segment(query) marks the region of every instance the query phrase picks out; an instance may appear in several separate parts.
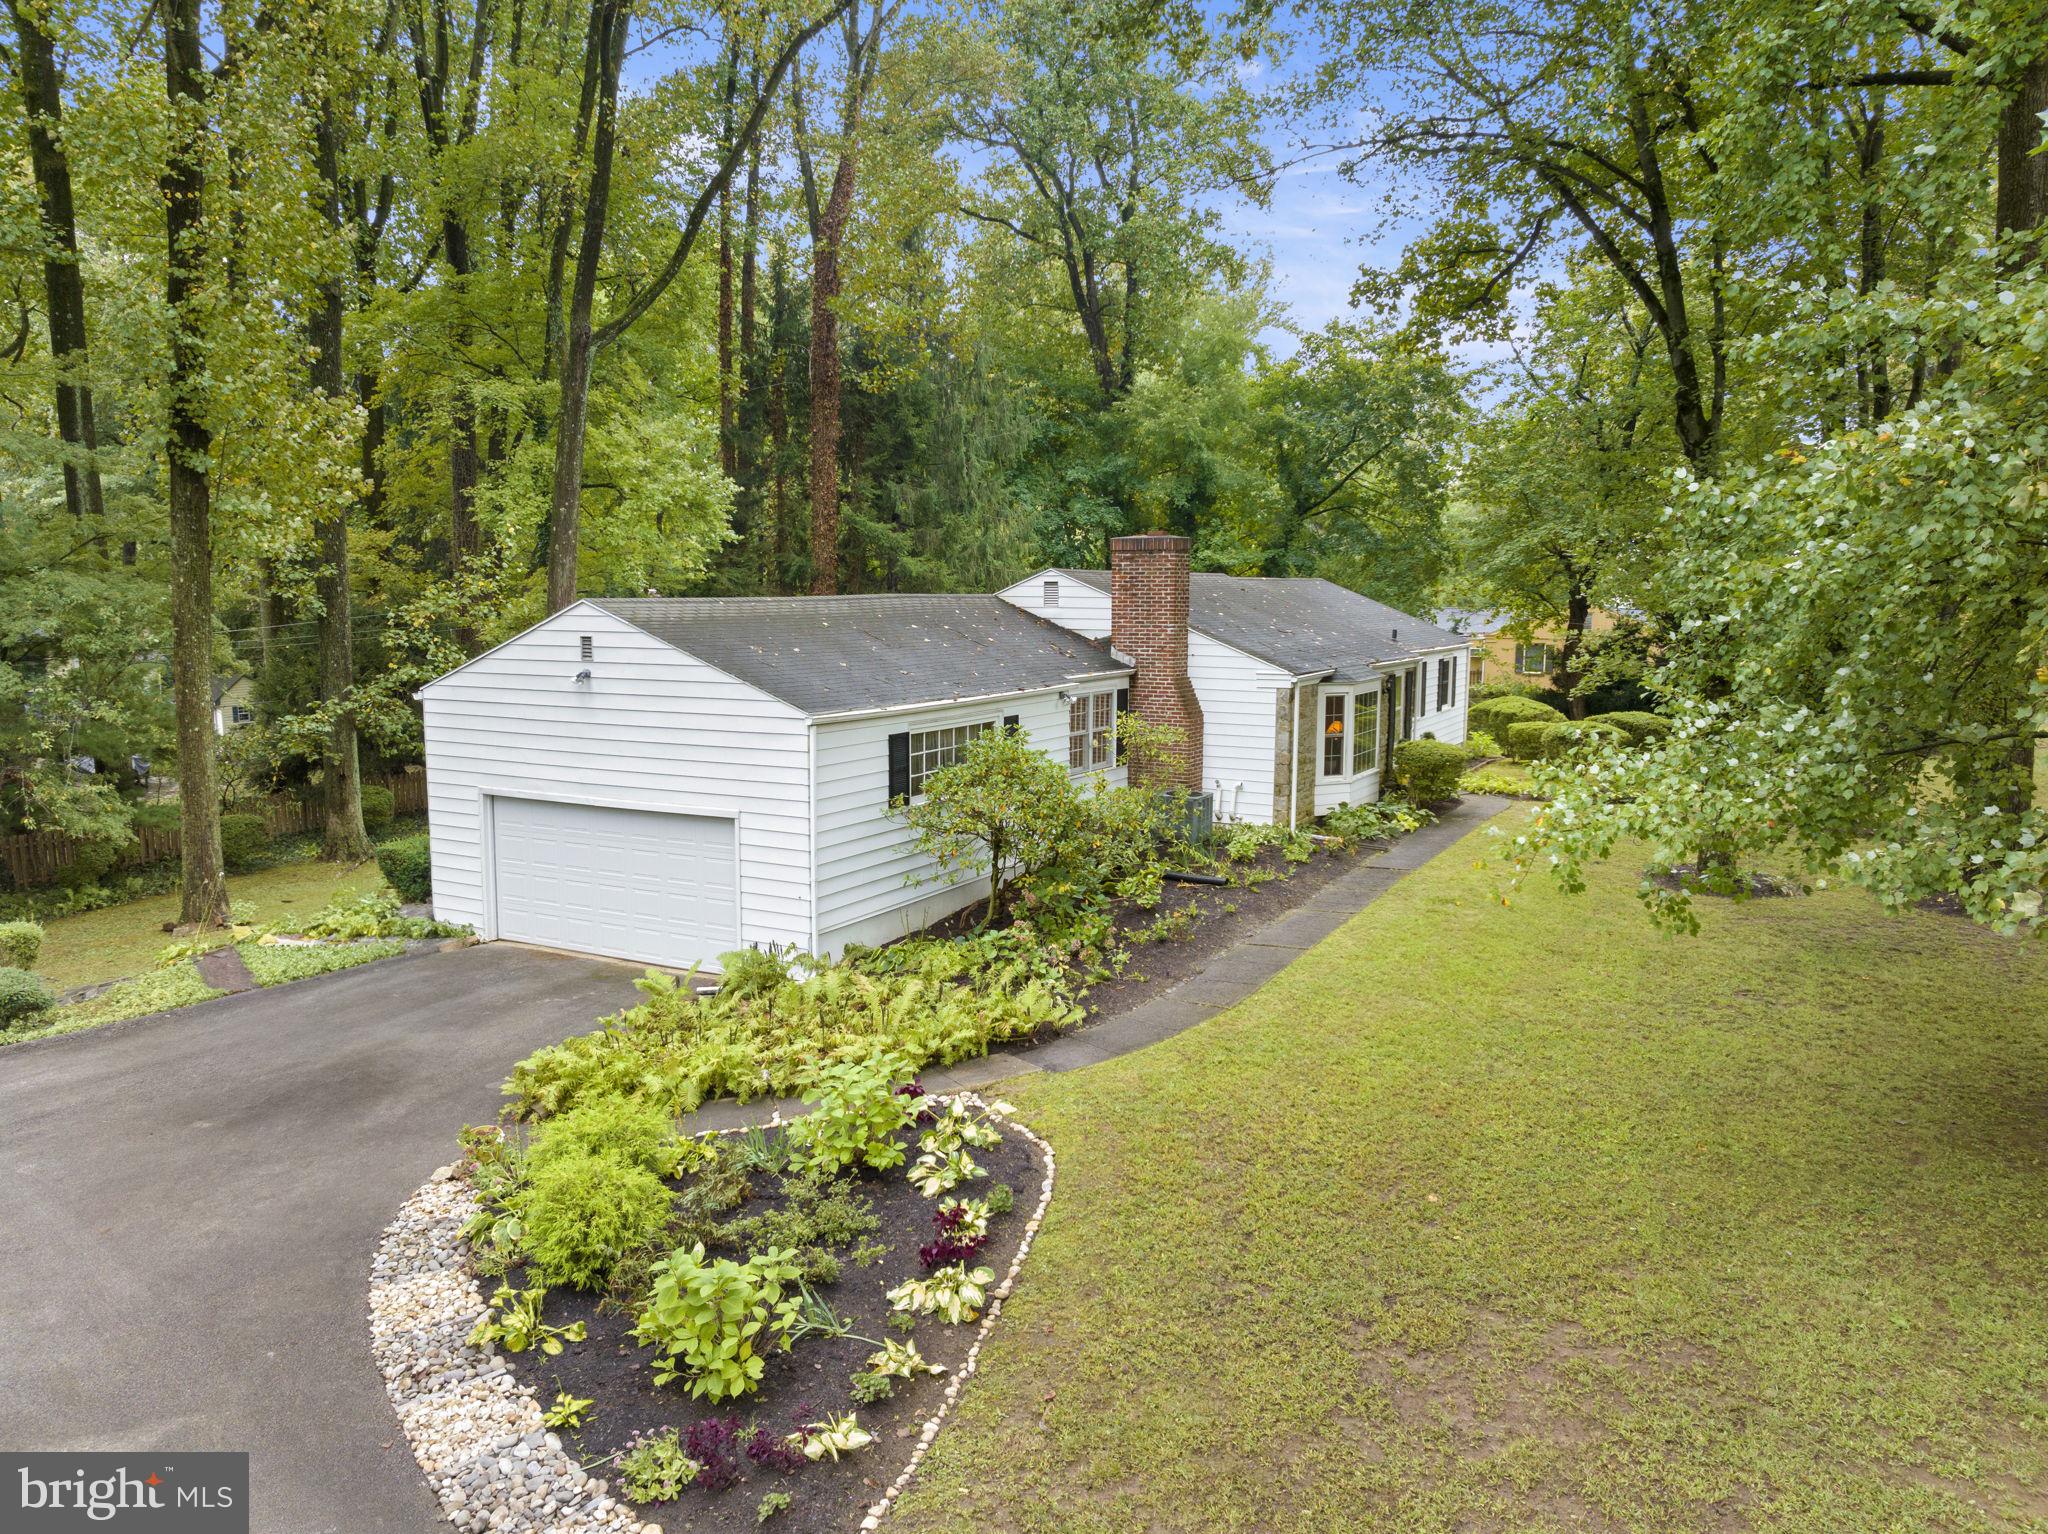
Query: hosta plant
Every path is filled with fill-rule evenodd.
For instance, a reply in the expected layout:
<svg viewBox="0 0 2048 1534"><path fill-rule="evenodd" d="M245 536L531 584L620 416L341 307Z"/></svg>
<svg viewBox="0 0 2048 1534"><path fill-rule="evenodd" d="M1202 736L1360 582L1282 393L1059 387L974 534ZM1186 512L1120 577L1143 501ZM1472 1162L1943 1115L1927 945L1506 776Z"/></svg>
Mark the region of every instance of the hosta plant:
<svg viewBox="0 0 2048 1534"><path fill-rule="evenodd" d="M951 1191L963 1183L987 1175L964 1148L955 1148L949 1152L925 1151L911 1169L908 1178L924 1197L930 1198Z"/></svg>
<svg viewBox="0 0 2048 1534"><path fill-rule="evenodd" d="M654 1264L652 1290L633 1331L635 1339L660 1350L654 1368L657 1384L687 1377L691 1394L715 1401L737 1398L757 1388L765 1367L761 1352L766 1346L784 1346L800 1315L799 1267L792 1252L779 1248L752 1255L745 1263L707 1259L701 1242Z"/></svg>
<svg viewBox="0 0 2048 1534"><path fill-rule="evenodd" d="M566 1391L558 1391L554 1403L543 1412L544 1424L551 1428L580 1429L595 1404L593 1399L575 1397Z"/></svg>
<svg viewBox="0 0 2048 1534"><path fill-rule="evenodd" d="M866 1373L878 1377L911 1379L920 1374L944 1374L944 1366L933 1364L924 1359L913 1342L890 1339L883 1342L881 1349L867 1358Z"/></svg>
<svg viewBox="0 0 2048 1534"><path fill-rule="evenodd" d="M985 1266L969 1270L959 1263L935 1270L924 1278L908 1280L889 1291L888 1297L894 1310L912 1314L934 1314L950 1324L962 1324L976 1319L987 1300L987 1292L994 1279L993 1270Z"/></svg>
<svg viewBox="0 0 2048 1534"><path fill-rule="evenodd" d="M543 1323L541 1313L546 1290L540 1286L519 1292L504 1284L493 1295L489 1308L469 1333L468 1342L474 1346L494 1344L516 1354L537 1346L546 1356L560 1355L566 1342L584 1342L587 1326L581 1320L560 1328Z"/></svg>
<svg viewBox="0 0 2048 1534"><path fill-rule="evenodd" d="M985 1237L988 1233L991 1218L999 1212L992 1207L991 1198L976 1199L949 1199L942 1201L935 1213L935 1226L944 1221L951 1233L962 1239Z"/></svg>
<svg viewBox="0 0 2048 1534"><path fill-rule="evenodd" d="M942 1109L930 1110L919 1120L925 1127L919 1143L922 1151L943 1153L962 1146L983 1149L992 1149L1002 1144L1002 1136L991 1121L991 1114L1014 1112L1009 1104L999 1102L980 1112L973 1112L960 1102L951 1100Z"/></svg>
<svg viewBox="0 0 2048 1534"><path fill-rule="evenodd" d="M813 1462L829 1458L836 1463L844 1455L873 1443L873 1436L860 1426L854 1413L843 1416L830 1416L819 1422L806 1425L802 1431L802 1453Z"/></svg>

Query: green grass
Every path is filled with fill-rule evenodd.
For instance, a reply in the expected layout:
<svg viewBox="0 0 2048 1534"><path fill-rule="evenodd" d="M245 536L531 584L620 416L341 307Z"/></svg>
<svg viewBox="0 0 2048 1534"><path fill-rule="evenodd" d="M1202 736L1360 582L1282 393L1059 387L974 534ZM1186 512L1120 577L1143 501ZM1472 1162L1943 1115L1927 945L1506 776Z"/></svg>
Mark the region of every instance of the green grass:
<svg viewBox="0 0 2048 1534"><path fill-rule="evenodd" d="M1074 1074L1019 1078L1003 1090L1057 1147L1060 1183L1019 1289L892 1528L1027 1531L1677 1530L1962 1531L2048 1528L2048 945L1994 938L1952 917L1888 917L1856 892L1705 907L1698 939L1654 935L1632 895L1634 866L1608 866L1582 898L1531 889L1503 909L1472 839L1401 884L1245 1004L1162 1045Z"/></svg>
<svg viewBox="0 0 2048 1534"><path fill-rule="evenodd" d="M0 1033L0 1044L12 1044L71 1033L212 999L227 993L208 986L189 961L115 985L91 1000L58 1007L42 1015L34 1025Z"/></svg>
<svg viewBox="0 0 2048 1534"><path fill-rule="evenodd" d="M136 975L149 968L170 939L161 929L179 914L179 897L173 892L49 922L36 971L59 990L118 977ZM291 916L309 917L335 897L361 894L382 887L383 879L373 862L353 866L319 862L297 862L228 878L231 899L253 903L257 923L273 923Z"/></svg>

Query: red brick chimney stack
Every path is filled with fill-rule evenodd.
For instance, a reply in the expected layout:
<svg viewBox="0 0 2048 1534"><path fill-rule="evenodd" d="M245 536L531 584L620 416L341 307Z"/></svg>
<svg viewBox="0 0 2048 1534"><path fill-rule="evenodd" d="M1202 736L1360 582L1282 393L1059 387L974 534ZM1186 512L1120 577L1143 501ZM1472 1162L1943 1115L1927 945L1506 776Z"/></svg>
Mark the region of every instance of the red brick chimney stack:
<svg viewBox="0 0 2048 1534"><path fill-rule="evenodd" d="M1170 762L1142 775L1134 763L1131 773L1132 782L1197 791L1202 788L1202 712L1188 675L1189 539L1166 534L1143 534L1110 539L1112 646L1133 661L1136 670L1131 685L1131 711L1146 722L1179 730L1183 743Z"/></svg>

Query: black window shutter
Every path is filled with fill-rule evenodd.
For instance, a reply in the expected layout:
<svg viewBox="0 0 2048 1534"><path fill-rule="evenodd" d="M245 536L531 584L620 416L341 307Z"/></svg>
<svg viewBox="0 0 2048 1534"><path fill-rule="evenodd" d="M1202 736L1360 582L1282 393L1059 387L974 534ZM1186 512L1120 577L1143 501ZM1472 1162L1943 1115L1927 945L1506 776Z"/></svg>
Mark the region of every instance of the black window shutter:
<svg viewBox="0 0 2048 1534"><path fill-rule="evenodd" d="M1002 726L1006 731L1019 729L1021 725L1021 717L1015 714L1003 715Z"/></svg>
<svg viewBox="0 0 2048 1534"><path fill-rule="evenodd" d="M1127 687L1118 689L1116 696L1116 709L1118 713L1125 713L1129 711L1130 703L1130 689Z"/></svg>
<svg viewBox="0 0 2048 1534"><path fill-rule="evenodd" d="M908 797L910 789L910 734L906 731L891 734L888 738L888 797L891 803Z"/></svg>

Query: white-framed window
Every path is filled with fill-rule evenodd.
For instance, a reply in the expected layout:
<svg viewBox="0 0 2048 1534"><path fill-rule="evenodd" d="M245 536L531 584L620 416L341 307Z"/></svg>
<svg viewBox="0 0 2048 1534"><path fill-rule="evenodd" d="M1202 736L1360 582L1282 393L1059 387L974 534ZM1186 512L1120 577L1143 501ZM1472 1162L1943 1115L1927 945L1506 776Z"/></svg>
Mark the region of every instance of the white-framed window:
<svg viewBox="0 0 2048 1534"><path fill-rule="evenodd" d="M1344 693L1325 693L1323 699L1321 772L1324 777L1337 777L1345 775L1349 695Z"/></svg>
<svg viewBox="0 0 2048 1534"><path fill-rule="evenodd" d="M1058 606L1060 599L1060 582L1056 579L1045 579L1043 583L1043 605L1049 608Z"/></svg>
<svg viewBox="0 0 2048 1534"><path fill-rule="evenodd" d="M1082 772L1103 769L1113 765L1115 760L1116 720L1115 695L1113 690L1075 696L1069 703L1068 764L1071 771Z"/></svg>
<svg viewBox="0 0 2048 1534"><path fill-rule="evenodd" d="M934 773L957 762L974 739L993 726L986 722L910 732L908 794L914 801L921 795L925 781Z"/></svg>
<svg viewBox="0 0 2048 1534"><path fill-rule="evenodd" d="M1356 775L1374 771L1378 768L1379 689L1360 691L1355 697L1353 727L1352 773Z"/></svg>
<svg viewBox="0 0 2048 1534"><path fill-rule="evenodd" d="M1515 654L1515 671L1522 675L1549 675L1553 669L1552 658L1552 646L1546 643L1517 643Z"/></svg>
<svg viewBox="0 0 2048 1534"><path fill-rule="evenodd" d="M230 717L232 722L238 724L247 724L253 722L254 718L253 710L248 706L240 704L233 704L230 709Z"/></svg>

